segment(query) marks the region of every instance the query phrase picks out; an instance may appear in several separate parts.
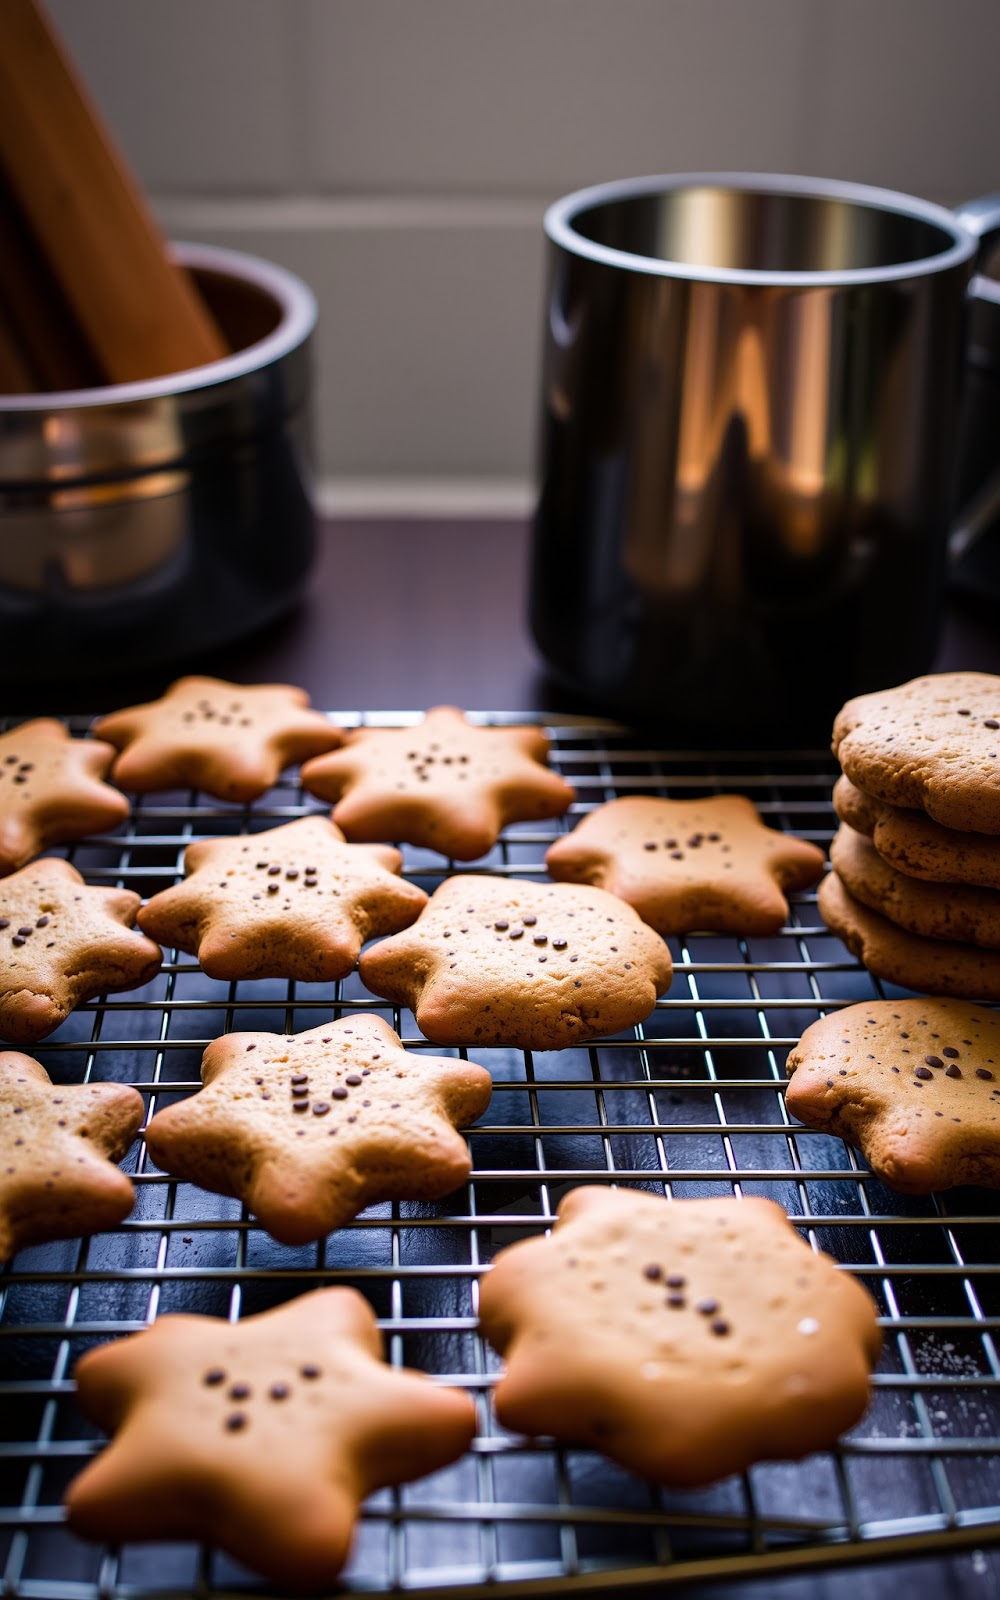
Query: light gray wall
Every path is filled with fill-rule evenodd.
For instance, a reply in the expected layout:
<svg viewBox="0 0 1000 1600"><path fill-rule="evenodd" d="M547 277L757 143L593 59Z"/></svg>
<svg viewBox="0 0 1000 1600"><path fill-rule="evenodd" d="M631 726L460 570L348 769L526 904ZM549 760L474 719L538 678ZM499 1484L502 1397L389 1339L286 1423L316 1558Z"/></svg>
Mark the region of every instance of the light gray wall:
<svg viewBox="0 0 1000 1600"><path fill-rule="evenodd" d="M877 183L949 202L1000 186L1000 0L168 0L49 0L50 10L171 233L265 254L303 274L320 296L319 438L322 470L328 475L522 478L531 471L544 257L539 219L550 198L587 183L645 172L735 168L814 173Z"/></svg>

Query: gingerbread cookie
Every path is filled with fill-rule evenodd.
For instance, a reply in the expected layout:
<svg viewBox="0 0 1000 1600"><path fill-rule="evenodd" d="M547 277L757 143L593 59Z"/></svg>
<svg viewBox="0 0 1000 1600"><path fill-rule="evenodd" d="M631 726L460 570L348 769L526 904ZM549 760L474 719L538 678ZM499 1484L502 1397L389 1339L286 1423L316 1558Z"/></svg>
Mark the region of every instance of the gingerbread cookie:
<svg viewBox="0 0 1000 1600"><path fill-rule="evenodd" d="M422 1374L386 1365L374 1313L350 1287L323 1288L236 1323L194 1315L165 1315L145 1331L86 1352L76 1365L77 1401L85 1415L114 1436L108 1446L71 1484L65 1500L71 1529L86 1538L111 1542L175 1539L210 1541L281 1588L309 1593L331 1586L347 1557L360 1504L372 1492L437 1471L464 1453L476 1429L472 1396L434 1384Z"/></svg>
<svg viewBox="0 0 1000 1600"><path fill-rule="evenodd" d="M921 992L977 1000L1000 1000L1000 952L982 949L972 945L925 938L905 931L853 898L833 871L822 881L818 893L818 910L829 927L876 978Z"/></svg>
<svg viewBox="0 0 1000 1600"><path fill-rule="evenodd" d="M312 1242L349 1221L369 1204L389 1199L434 1200L450 1193L467 1179L472 1165L467 1146L455 1129L476 1120L490 1103L491 1081L488 1072L472 1063L405 1052L390 1025L375 1014L356 1014L291 1037L262 1033L236 1033L217 1038L203 1055L203 1091L156 1114L144 1132L148 1150L159 1168L211 1190L241 1199L275 1238L290 1246Z"/></svg>
<svg viewBox="0 0 1000 1600"><path fill-rule="evenodd" d="M114 747L92 739L72 739L63 723L48 718L31 720L0 736L0 874L7 874L30 861L48 847L112 829L129 814L130 806L125 796L102 780L114 757Z"/></svg>
<svg viewBox="0 0 1000 1600"><path fill-rule="evenodd" d="M176 681L161 699L106 715L93 724L95 732L121 751L112 774L121 787L138 793L181 787L196 788L224 800L246 802L258 797L274 784L285 766L336 747L343 736L322 714L308 708L309 698L304 690L286 684L238 685L214 678L193 676Z"/></svg>
<svg viewBox="0 0 1000 1600"><path fill-rule="evenodd" d="M737 795L686 802L639 796L616 799L588 814L572 833L558 839L547 851L546 866L556 880L595 884L632 904L646 923L664 935L708 929L742 935L767 935L777 932L788 919L788 905L782 890L802 890L817 881L824 869L824 855L815 845L764 827L750 799Z"/></svg>
<svg viewBox="0 0 1000 1600"><path fill-rule="evenodd" d="M186 881L154 896L138 913L138 926L161 943L197 956L209 977L225 980L276 977L328 983L344 977L353 969L364 940L401 930L414 921L427 901L427 893L399 876L403 857L391 846L347 845L339 829L322 816L310 816L262 833L198 841L185 852Z"/></svg>
<svg viewBox="0 0 1000 1600"><path fill-rule="evenodd" d="M42 1066L29 1056L7 1051L0 1053L0 1263L27 1245L84 1235L116 1226L134 1207L134 1188L115 1163L124 1156L143 1119L145 1101L135 1088L115 1083L89 1083L72 1086L54 1085Z"/></svg>
<svg viewBox="0 0 1000 1600"><path fill-rule="evenodd" d="M869 795L895 806L921 809L945 828L1000 835L1000 677L973 672L957 672L920 677L897 687L851 699L838 714L834 724L833 749L850 781Z"/></svg>
<svg viewBox="0 0 1000 1600"><path fill-rule="evenodd" d="M123 889L88 887L77 870L62 859L43 858L0 881L0 1035L19 1043L35 1042L53 1031L78 1004L101 993L136 987L148 981L160 969L161 949L133 927L141 896Z"/></svg>
<svg viewBox="0 0 1000 1600"><path fill-rule="evenodd" d="M860 1284L802 1241L779 1206L761 1198L664 1201L652 1195L595 1187L572 1190L561 1202L552 1236L516 1244L500 1252L480 1291L481 1330L507 1362L494 1393L497 1417L504 1427L595 1448L649 1480L686 1488L707 1484L763 1460L790 1459L830 1446L861 1417L867 1403L869 1373L881 1348L875 1306Z"/></svg>
<svg viewBox="0 0 1000 1600"><path fill-rule="evenodd" d="M418 1026L427 1038L440 1045L501 1045L525 1049L556 1049L588 1037L618 1032L645 1020L672 979L672 963L666 944L623 901L599 889L565 884L550 885L484 876L458 875L444 881L413 928L382 941L362 952L360 977L371 991L415 1011Z"/></svg>
<svg viewBox="0 0 1000 1600"><path fill-rule="evenodd" d="M893 1190L918 1195L972 1182L1000 1188L1000 1016L983 1008L947 999L867 1001L823 1018L808 1028L787 1059L786 1105L791 1113L807 1126L838 1135L859 1148L877 1176Z"/></svg>
<svg viewBox="0 0 1000 1600"><path fill-rule="evenodd" d="M457 860L470 860L488 853L505 824L561 816L575 797L569 784L544 764L550 743L541 729L524 726L485 728L471 725L455 707L436 707L418 727L355 730L346 735L343 749L308 762L302 769L303 786L324 800L337 802L332 817L348 838L355 841L397 840L432 849Z"/></svg>
<svg viewBox="0 0 1000 1600"><path fill-rule="evenodd" d="M924 938L963 942L995 950L1000 949L1000 893L964 885L937 885L910 878L884 861L870 840L843 822L831 845L830 861L850 895L899 927Z"/></svg>
<svg viewBox="0 0 1000 1600"><path fill-rule="evenodd" d="M921 811L891 806L863 793L843 775L838 779L833 792L834 807L840 819L859 832L871 838L878 852L889 865L911 877L945 884L966 884L1000 891L1000 842L995 836L945 829Z"/></svg>

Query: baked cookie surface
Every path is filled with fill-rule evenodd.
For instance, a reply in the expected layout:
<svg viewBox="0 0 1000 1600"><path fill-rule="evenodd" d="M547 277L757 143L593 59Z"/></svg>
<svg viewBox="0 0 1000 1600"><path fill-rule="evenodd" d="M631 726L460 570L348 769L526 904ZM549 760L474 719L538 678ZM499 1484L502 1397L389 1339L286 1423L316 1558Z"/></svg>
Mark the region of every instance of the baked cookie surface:
<svg viewBox="0 0 1000 1600"><path fill-rule="evenodd" d="M887 864L866 836L843 823L831 844L830 860L849 894L899 927L927 939L955 941L1000 951L1000 892L964 885L939 885L908 877Z"/></svg>
<svg viewBox="0 0 1000 1600"><path fill-rule="evenodd" d="M920 677L897 687L853 698L838 712L833 731L833 749L850 781L870 796L896 806L922 809L937 822L949 829L1000 835L1000 677L974 672L954 672Z"/></svg>
<svg viewBox="0 0 1000 1600"><path fill-rule="evenodd" d="M29 721L0 736L0 874L8 873L26 864L48 847L112 829L129 815L129 802L121 792L103 781L115 754L112 746L94 739L73 739L63 723L43 717Z"/></svg>
<svg viewBox="0 0 1000 1600"><path fill-rule="evenodd" d="M431 709L420 725L403 728L365 728L346 733L342 750L306 763L302 770L302 785L317 797L334 803L333 819L349 840L361 842L396 840L431 849L457 860L472 860L489 852L505 824L561 816L575 798L571 785L544 764L550 744L542 729L524 726L482 728L468 722L460 710L444 706Z"/></svg>
<svg viewBox="0 0 1000 1600"><path fill-rule="evenodd" d="M549 875L560 881L595 884L632 904L647 924L663 935L710 929L737 934L766 935L777 932L788 919L788 904L782 890L801 890L816 882L824 870L824 855L815 845L764 827L752 802L744 796L722 796L688 802L646 797L628 797L614 800L589 813L571 833L558 839L546 853Z"/></svg>
<svg viewBox="0 0 1000 1600"><path fill-rule="evenodd" d="M362 981L376 993L415 1012L418 1026L427 1038L441 1045L500 1045L528 1049L556 1049L589 1036L618 1032L646 1019L672 979L672 962L667 946L624 901L599 889L568 884L544 884L486 876L460 875L449 878L436 890L415 925L364 950L359 964Z"/></svg>
<svg viewBox="0 0 1000 1600"><path fill-rule="evenodd" d="M198 841L185 850L186 880L152 897L137 914L138 925L153 938L197 956L204 971L212 978L230 980L281 976L309 982L336 981L352 971L364 940L398 931L412 923L428 900L424 891L399 876L403 857L391 846L346 844L339 829L322 816L312 816L252 835Z"/></svg>
<svg viewBox="0 0 1000 1600"><path fill-rule="evenodd" d="M968 1182L1000 1187L1000 1017L987 1009L948 999L875 1001L851 1006L813 1023L790 1054L786 1066L790 1079L786 1092L787 1110L808 1126L842 1136L862 1152L875 1174L892 1189L921 1195Z"/></svg>
<svg viewBox="0 0 1000 1600"><path fill-rule="evenodd" d="M140 903L139 895L124 889L90 887L72 865L59 858L43 858L0 880L0 1035L18 1043L36 1042L54 1030L78 1004L103 992L139 987L157 973L161 959L161 949L133 926Z"/></svg>
<svg viewBox="0 0 1000 1600"><path fill-rule="evenodd" d="M835 872L828 873L821 883L817 896L819 912L829 927L872 974L888 982L924 993L976 1000L1000 1000L1000 952L979 948L973 945L921 937L900 928L850 895Z"/></svg>
<svg viewBox="0 0 1000 1600"><path fill-rule="evenodd" d="M869 1373L881 1348L874 1304L860 1284L802 1241L778 1205L759 1198L665 1201L652 1195L588 1186L564 1196L551 1237L518 1243L500 1252L480 1289L481 1330L507 1362L495 1390L496 1415L504 1427L593 1447L647 1479L684 1488L707 1484L761 1460L795 1458L828 1446L861 1416L867 1403Z"/></svg>
<svg viewBox="0 0 1000 1600"><path fill-rule="evenodd" d="M76 1364L77 1399L82 1412L114 1438L71 1484L66 1499L70 1528L87 1538L110 1541L177 1539L210 1541L276 1584L299 1593L329 1587L346 1560L360 1503L370 1492L436 1471L464 1453L476 1429L472 1397L435 1384L419 1373L387 1366L374 1314L360 1295L348 1287L321 1289L234 1324L204 1316L166 1315L145 1331L89 1351Z"/></svg>
<svg viewBox="0 0 1000 1600"><path fill-rule="evenodd" d="M114 781L129 791L141 793L190 786L227 801L250 801L267 791L287 765L337 747L343 736L323 715L309 708L307 692L286 684L240 685L209 677L191 676L178 679L160 699L121 710L98 719L93 730L120 752L113 769Z"/></svg>
<svg viewBox="0 0 1000 1600"><path fill-rule="evenodd" d="M158 1167L209 1189L241 1199L275 1238L288 1245L308 1244L346 1223L370 1204L387 1199L433 1200L452 1192L467 1179L472 1164L467 1145L457 1130L485 1112L492 1092L489 1073L472 1063L404 1051L394 1030L378 1015L361 1013L290 1037L264 1033L234 1033L215 1039L203 1056L202 1091L155 1114L145 1130L146 1146Z"/></svg>
<svg viewBox="0 0 1000 1600"><path fill-rule="evenodd" d="M132 1210L135 1196L132 1183L115 1163L124 1156L144 1117L144 1100L135 1088L118 1083L53 1084L43 1067L31 1057L16 1052L0 1051L0 1263L26 1245L79 1236L115 1226Z"/></svg>
<svg viewBox="0 0 1000 1600"><path fill-rule="evenodd" d="M838 780L833 791L833 804L839 818L857 831L870 837L878 852L889 865L908 876L933 882L971 885L1000 891L1000 837L944 828L921 811L892 806L865 794L843 774Z"/></svg>

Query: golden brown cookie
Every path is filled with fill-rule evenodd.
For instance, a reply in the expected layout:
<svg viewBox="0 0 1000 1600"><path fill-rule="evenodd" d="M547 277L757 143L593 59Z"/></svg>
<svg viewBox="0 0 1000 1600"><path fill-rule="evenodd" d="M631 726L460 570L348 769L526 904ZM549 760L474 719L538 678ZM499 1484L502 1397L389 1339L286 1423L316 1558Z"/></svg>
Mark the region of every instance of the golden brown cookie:
<svg viewBox="0 0 1000 1600"><path fill-rule="evenodd" d="M926 993L976 1000L1000 1000L1000 952L978 948L974 945L925 938L909 933L853 898L834 871L825 876L818 891L818 910L829 927L872 974L890 983Z"/></svg>
<svg viewBox="0 0 1000 1600"><path fill-rule="evenodd" d="M48 718L31 720L0 736L0 874L6 874L30 861L47 847L109 830L130 814L126 796L102 780L115 756L113 747L93 739L72 739L63 723Z"/></svg>
<svg viewBox="0 0 1000 1600"><path fill-rule="evenodd" d="M334 1287L313 1292L235 1324L204 1316L166 1315L145 1331L87 1352L76 1365L77 1402L85 1415L114 1436L108 1446L71 1484L66 1498L69 1526L85 1538L113 1542L173 1539L209 1541L274 1584L298 1593L330 1587L347 1558L358 1509L366 1495L440 1469L464 1453L476 1429L472 1396L385 1363L375 1316L360 1295L350 1288Z"/></svg>
<svg viewBox="0 0 1000 1600"><path fill-rule="evenodd" d="M672 964L666 944L624 902L600 889L458 874L438 887L414 927L365 949L360 960L361 979L373 992L415 1011L418 1026L427 1038L441 1045L501 1045L525 1049L556 1049L587 1037L618 1032L646 1019L671 982Z"/></svg>
<svg viewBox="0 0 1000 1600"><path fill-rule="evenodd" d="M138 987L156 974L162 961L160 948L133 927L141 896L125 889L89 887L73 866L59 858L43 858L0 880L0 1035L18 1043L36 1042L54 1030L78 1004L99 994Z"/></svg>
<svg viewBox="0 0 1000 1600"><path fill-rule="evenodd" d="M343 736L320 712L309 709L306 691L284 684L240 685L213 678L193 676L177 680L160 699L103 716L94 725L94 731L121 751L113 770L114 780L124 788L138 793L181 787L193 787L224 800L245 802L256 799L274 784L285 766L336 747Z"/></svg>
<svg viewBox="0 0 1000 1600"><path fill-rule="evenodd" d="M397 840L432 849L457 860L470 860L488 853L505 824L561 816L575 797L569 784L544 764L550 743L541 729L525 726L490 728L474 726L454 707L435 707L417 727L355 730L346 734L343 749L308 762L301 771L303 786L326 801L337 801L332 818L351 841Z"/></svg>
<svg viewBox="0 0 1000 1600"><path fill-rule="evenodd" d="M0 1263L27 1245L80 1236L116 1226L134 1207L133 1185L115 1163L124 1156L143 1119L145 1101L135 1088L115 1083L91 1083L69 1086L53 1084L42 1066L29 1056L7 1051L0 1053Z"/></svg>
<svg viewBox="0 0 1000 1600"><path fill-rule="evenodd" d="M791 1113L807 1126L838 1135L859 1148L877 1176L893 1190L918 1195L972 1182L1000 1188L1000 1015L967 1003L937 998L864 1002L826 1016L808 1028L787 1059L786 1105Z"/></svg>
<svg viewBox="0 0 1000 1600"><path fill-rule="evenodd" d="M944 885L927 883L898 872L884 861L870 840L843 822L831 844L830 861L850 895L899 927L924 938L963 942L994 950L1000 949L1000 893L965 885Z"/></svg>
<svg viewBox="0 0 1000 1600"><path fill-rule="evenodd" d="M489 1105L492 1083L486 1070L465 1061L405 1052L390 1025L375 1014L359 1014L289 1037L263 1033L234 1033L215 1039L203 1056L203 1091L154 1115L144 1133L148 1150L158 1167L212 1191L240 1198L274 1237L290 1246L309 1243L348 1222L369 1204L385 1200L435 1200L451 1192L468 1178L472 1163L465 1141L455 1129L477 1119Z"/></svg>
<svg viewBox="0 0 1000 1600"><path fill-rule="evenodd" d="M776 1204L759 1198L666 1201L647 1194L591 1186L574 1190L562 1199L552 1236L520 1243L500 1252L480 1291L481 1330L507 1362L494 1393L497 1417L504 1427L595 1448L648 1479L679 1487L702 1486L763 1460L796 1458L829 1446L863 1414L880 1341L874 1304L859 1283L804 1243Z"/></svg>
<svg viewBox="0 0 1000 1600"><path fill-rule="evenodd" d="M832 747L850 781L867 794L895 806L921 809L945 828L1000 835L1000 677L974 672L955 672L920 677L900 686L851 699L836 716Z"/></svg>
<svg viewBox="0 0 1000 1600"><path fill-rule="evenodd" d="M947 829L936 823L922 811L891 806L863 793L842 774L833 790L833 803L838 816L851 827L870 838L878 852L889 865L911 877L945 884L965 884L1000 891L1000 840L995 836Z"/></svg>
<svg viewBox="0 0 1000 1600"><path fill-rule="evenodd" d="M186 880L152 897L137 915L138 926L161 943L197 956L209 977L225 980L272 977L324 983L345 977L353 968L364 940L398 931L413 922L428 899L425 892L399 876L403 858L394 847L346 844L339 829L318 814L254 835L202 840L189 846L185 853Z"/></svg>
<svg viewBox="0 0 1000 1600"><path fill-rule="evenodd" d="M597 885L630 903L651 927L666 935L708 929L744 935L767 935L778 931L788 918L788 905L782 890L802 890L817 881L824 869L824 854L815 845L765 827L750 799L735 795L688 801L633 796L614 800L587 814L573 832L558 839L547 851L546 864L553 879Z"/></svg>

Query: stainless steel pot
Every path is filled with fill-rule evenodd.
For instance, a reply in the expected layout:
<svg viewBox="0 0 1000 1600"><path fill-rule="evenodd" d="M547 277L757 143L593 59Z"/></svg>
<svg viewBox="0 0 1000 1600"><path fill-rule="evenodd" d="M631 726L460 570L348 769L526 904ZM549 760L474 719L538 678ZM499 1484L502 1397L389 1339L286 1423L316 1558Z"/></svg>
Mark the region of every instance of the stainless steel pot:
<svg viewBox="0 0 1000 1600"><path fill-rule="evenodd" d="M146 382L38 396L0 396L0 682L14 686L109 672L122 666L186 661L269 620L289 606L300 591L313 554L315 521L309 495L309 347L316 316L314 296L300 280L277 266L240 253L181 243L174 254L191 270L235 352L225 360Z"/></svg>
<svg viewBox="0 0 1000 1600"><path fill-rule="evenodd" d="M940 206L866 186L782 176L696 173L607 184L562 198L546 214L551 269L544 371L541 490L535 530L531 617L536 642L555 673L627 720L671 726L694 739L724 735L747 743L826 736L835 709L850 694L908 677L931 664L944 582L967 294L979 243L973 228Z"/></svg>

